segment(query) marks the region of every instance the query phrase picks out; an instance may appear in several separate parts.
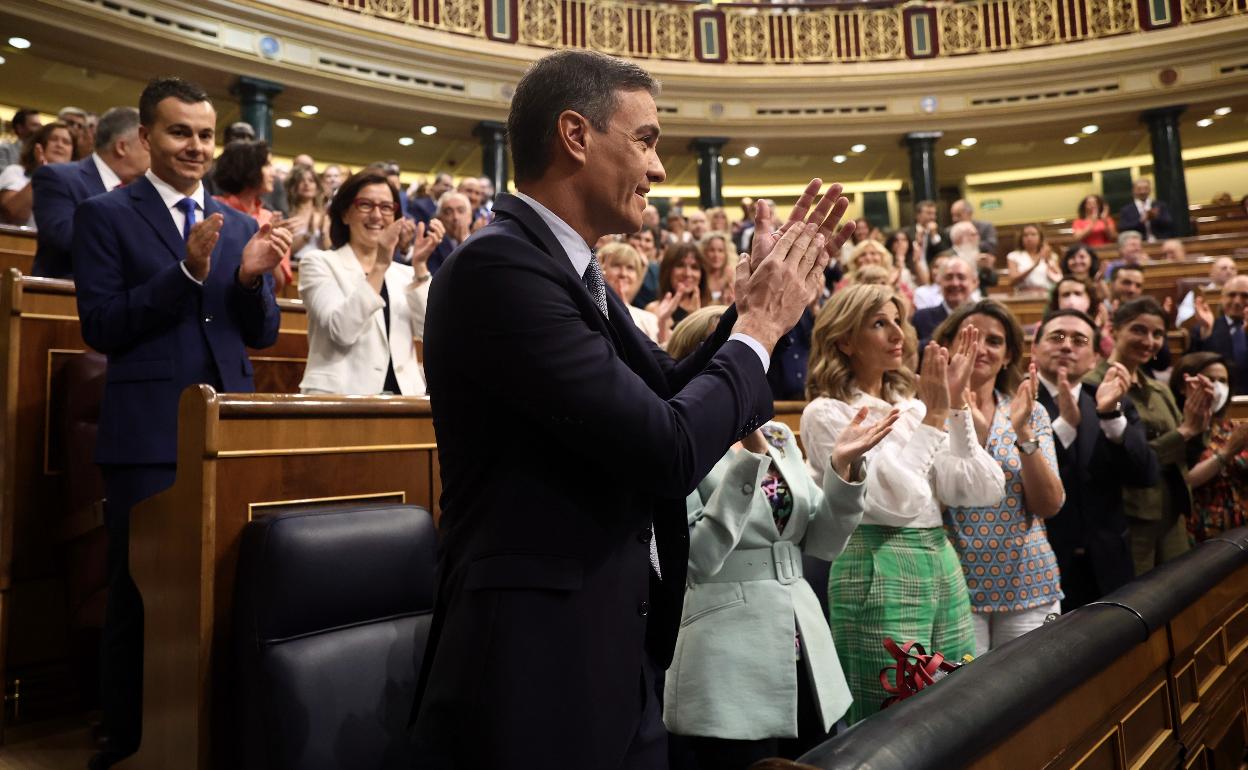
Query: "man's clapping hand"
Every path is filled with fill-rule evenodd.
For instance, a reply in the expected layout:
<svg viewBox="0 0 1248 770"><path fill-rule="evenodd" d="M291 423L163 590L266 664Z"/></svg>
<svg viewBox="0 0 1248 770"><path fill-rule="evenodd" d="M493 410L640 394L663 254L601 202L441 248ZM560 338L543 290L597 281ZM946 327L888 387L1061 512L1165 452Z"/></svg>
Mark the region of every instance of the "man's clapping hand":
<svg viewBox="0 0 1248 770"><path fill-rule="evenodd" d="M224 223L224 217L218 212L192 226L186 244L186 254L184 263L191 276L201 283L206 280L211 268L211 254L217 243Z"/></svg>
<svg viewBox="0 0 1248 770"><path fill-rule="evenodd" d="M274 227L268 223L260 227L243 249L238 274L239 284L250 289L264 275L277 266L288 252L293 238L290 230L282 226Z"/></svg>

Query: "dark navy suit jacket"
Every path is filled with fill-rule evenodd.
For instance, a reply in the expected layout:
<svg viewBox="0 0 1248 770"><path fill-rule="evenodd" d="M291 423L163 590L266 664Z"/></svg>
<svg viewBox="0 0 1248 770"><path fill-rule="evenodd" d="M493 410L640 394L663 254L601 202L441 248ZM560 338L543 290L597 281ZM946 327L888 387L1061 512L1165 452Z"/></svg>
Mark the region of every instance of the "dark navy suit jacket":
<svg viewBox="0 0 1248 770"><path fill-rule="evenodd" d="M45 165L36 170L32 178L34 213L37 229L37 249L32 271L35 276L59 278L72 277L71 249L73 238L73 222L76 209L84 200L107 192L91 155L76 162Z"/></svg>
<svg viewBox="0 0 1248 770"><path fill-rule="evenodd" d="M1161 239L1173 237L1175 228L1168 207L1162 201L1154 200L1154 206L1158 209L1158 214L1149 224L1154 239ZM1121 208L1118 218L1118 231L1132 230L1137 231L1143 236L1145 232L1145 227L1134 199Z"/></svg>
<svg viewBox="0 0 1248 770"><path fill-rule="evenodd" d="M921 354L934 332L949 315L944 302L938 305L915 311L912 321L919 343L919 349Z"/></svg>
<svg viewBox="0 0 1248 770"><path fill-rule="evenodd" d="M426 369L443 480L439 583L420 687L418 735L461 767L619 768L642 715L642 670L646 654L659 669L670 664L681 616L689 546L685 499L734 442L772 416L774 403L757 353L741 341L728 341L737 313L731 307L701 349L677 363L641 334L621 300L608 289L608 319L600 312L553 233L537 213L515 196L499 195L494 222L470 236L443 265L431 285L425 339ZM648 557L653 524L662 576L655 578Z"/></svg>
<svg viewBox="0 0 1248 770"><path fill-rule="evenodd" d="M253 387L252 367L244 347L263 348L276 342L279 315L268 274L256 290L247 290L236 281L242 250L258 227L252 219L205 196L205 217L220 212L226 219L213 253L210 272L202 288L184 273L185 243L157 190L144 176L129 185L81 203L74 220L73 262L82 332L87 344L108 356L106 386L100 416L95 460L103 464L158 464L175 462L178 402L185 387L203 382L228 392L250 392Z"/></svg>
<svg viewBox="0 0 1248 770"><path fill-rule="evenodd" d="M1248 366L1234 360L1230 320L1225 314L1220 314L1215 321L1212 329L1208 337L1200 338L1194 334L1189 347L1190 352L1204 351L1218 353L1225 359L1232 374L1232 379L1235 384L1233 395L1248 395Z"/></svg>

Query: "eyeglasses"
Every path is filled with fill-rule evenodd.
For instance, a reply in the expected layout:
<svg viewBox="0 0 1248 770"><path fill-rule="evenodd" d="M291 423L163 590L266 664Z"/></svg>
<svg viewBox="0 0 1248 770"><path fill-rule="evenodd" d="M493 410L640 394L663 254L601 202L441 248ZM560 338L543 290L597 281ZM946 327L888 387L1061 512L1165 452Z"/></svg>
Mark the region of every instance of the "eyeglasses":
<svg viewBox="0 0 1248 770"><path fill-rule="evenodd" d="M1052 344L1059 345L1064 344L1069 339L1073 347L1082 348L1089 346L1091 342L1090 338L1082 334L1075 334L1069 335L1063 331L1052 331L1044 336L1044 340Z"/></svg>
<svg viewBox="0 0 1248 770"><path fill-rule="evenodd" d="M384 215L393 215L398 207L391 201L379 202L361 198L357 198L352 203L353 207L358 211L364 214L371 214L375 209L380 211Z"/></svg>

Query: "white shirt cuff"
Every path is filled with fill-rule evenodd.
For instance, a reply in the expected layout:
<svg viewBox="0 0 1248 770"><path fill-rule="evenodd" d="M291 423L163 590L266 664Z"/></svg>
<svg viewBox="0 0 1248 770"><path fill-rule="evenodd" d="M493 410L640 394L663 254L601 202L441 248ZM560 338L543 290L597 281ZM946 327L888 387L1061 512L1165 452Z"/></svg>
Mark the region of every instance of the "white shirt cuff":
<svg viewBox="0 0 1248 770"><path fill-rule="evenodd" d="M1124 414L1111 419L1101 419L1100 424L1101 430L1110 441L1116 444L1121 444L1128 423Z"/></svg>
<svg viewBox="0 0 1248 770"><path fill-rule="evenodd" d="M752 337L743 333L734 333L729 337L729 341L736 340L742 342L751 348L758 356L763 367L764 373L769 372L770 356L762 345Z"/></svg>
<svg viewBox="0 0 1248 770"><path fill-rule="evenodd" d="M190 272L186 265L184 261L179 263L186 277L198 285L203 287L204 282L195 278Z"/></svg>
<svg viewBox="0 0 1248 770"><path fill-rule="evenodd" d="M1063 448L1069 447L1077 439L1077 429L1069 424L1063 417L1059 416L1052 424L1053 430Z"/></svg>

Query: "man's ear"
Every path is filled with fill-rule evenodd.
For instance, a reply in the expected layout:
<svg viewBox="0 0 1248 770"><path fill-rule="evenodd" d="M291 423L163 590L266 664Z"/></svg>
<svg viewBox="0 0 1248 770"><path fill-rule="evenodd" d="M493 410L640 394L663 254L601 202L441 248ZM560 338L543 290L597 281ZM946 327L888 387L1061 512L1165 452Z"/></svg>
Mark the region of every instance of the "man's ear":
<svg viewBox="0 0 1248 770"><path fill-rule="evenodd" d="M150 152L150 127L140 124L138 128L138 135L140 143Z"/></svg>
<svg viewBox="0 0 1248 770"><path fill-rule="evenodd" d="M566 110L558 116L556 131L556 144L578 168L587 162L588 154L588 141L591 128L586 118L577 112L570 110Z"/></svg>

